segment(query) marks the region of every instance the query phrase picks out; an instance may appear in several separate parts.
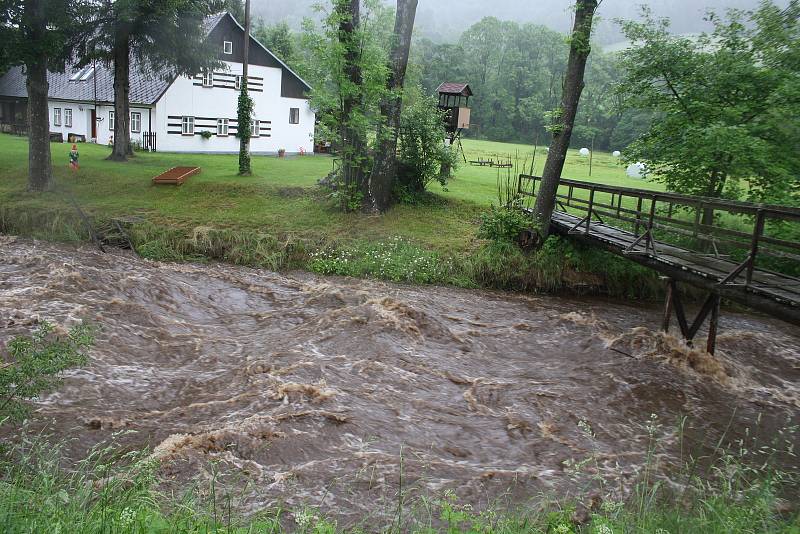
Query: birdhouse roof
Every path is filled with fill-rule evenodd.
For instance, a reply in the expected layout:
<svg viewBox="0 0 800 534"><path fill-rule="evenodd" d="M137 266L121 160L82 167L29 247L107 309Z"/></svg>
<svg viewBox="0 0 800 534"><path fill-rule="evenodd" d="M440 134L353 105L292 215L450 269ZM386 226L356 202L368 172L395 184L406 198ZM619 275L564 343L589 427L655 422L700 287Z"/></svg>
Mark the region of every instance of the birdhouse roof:
<svg viewBox="0 0 800 534"><path fill-rule="evenodd" d="M472 96L473 94L468 84L466 83L444 82L439 86L437 90L439 94L457 95L466 96Z"/></svg>

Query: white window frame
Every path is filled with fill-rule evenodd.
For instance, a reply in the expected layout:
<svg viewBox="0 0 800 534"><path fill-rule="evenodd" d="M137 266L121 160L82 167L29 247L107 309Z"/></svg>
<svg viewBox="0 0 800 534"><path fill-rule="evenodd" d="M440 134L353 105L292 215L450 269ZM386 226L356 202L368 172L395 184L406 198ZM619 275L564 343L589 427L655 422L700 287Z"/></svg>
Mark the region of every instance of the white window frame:
<svg viewBox="0 0 800 534"><path fill-rule="evenodd" d="M194 116L183 116L181 125L182 129L182 134L187 136L194 135Z"/></svg>
<svg viewBox="0 0 800 534"><path fill-rule="evenodd" d="M289 124L296 125L300 124L300 108L290 108Z"/></svg>
<svg viewBox="0 0 800 534"><path fill-rule="evenodd" d="M71 108L65 108L64 111L64 126L70 128L72 127L73 121L73 112Z"/></svg>
<svg viewBox="0 0 800 534"><path fill-rule="evenodd" d="M230 41L224 41L223 44L223 50L224 54L229 54L227 55L233 54L233 43Z"/></svg>
<svg viewBox="0 0 800 534"><path fill-rule="evenodd" d="M142 117L140 112L131 112L131 116L130 125L132 133L140 133L142 124Z"/></svg>
<svg viewBox="0 0 800 534"><path fill-rule="evenodd" d="M213 71L204 71L202 74L202 86L205 87L213 87L214 76L213 75Z"/></svg>
<svg viewBox="0 0 800 534"><path fill-rule="evenodd" d="M260 137L260 123L258 119L254 116L251 120L251 137Z"/></svg>
<svg viewBox="0 0 800 534"><path fill-rule="evenodd" d="M235 90L241 90L242 83L243 77L242 75L236 75L235 78Z"/></svg>
<svg viewBox="0 0 800 534"><path fill-rule="evenodd" d="M229 135L229 119L225 118L218 118L217 121L217 128L216 135L219 137L225 137Z"/></svg>
<svg viewBox="0 0 800 534"><path fill-rule="evenodd" d="M114 111L109 111L109 129L110 131L114 131Z"/></svg>
<svg viewBox="0 0 800 534"><path fill-rule="evenodd" d="M59 128L62 124L62 112L61 108L53 108L53 125L55 126L59 126Z"/></svg>

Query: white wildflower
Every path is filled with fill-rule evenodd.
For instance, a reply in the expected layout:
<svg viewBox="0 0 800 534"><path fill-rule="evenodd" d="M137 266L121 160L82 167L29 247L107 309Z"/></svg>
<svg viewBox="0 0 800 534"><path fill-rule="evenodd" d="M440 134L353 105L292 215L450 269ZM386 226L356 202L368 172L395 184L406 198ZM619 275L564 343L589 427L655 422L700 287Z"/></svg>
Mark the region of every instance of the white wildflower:
<svg viewBox="0 0 800 534"><path fill-rule="evenodd" d="M295 514L294 518L296 523L301 527L306 527L311 525L315 523L318 518L313 514L307 511L302 511Z"/></svg>
<svg viewBox="0 0 800 534"><path fill-rule="evenodd" d="M590 437L594 437L594 433L589 423L584 420L579 420L577 424L580 429L587 435Z"/></svg>
<svg viewBox="0 0 800 534"><path fill-rule="evenodd" d="M125 529L131 526L135 520L136 512L129 507L125 507L122 511L120 515L119 522L121 528Z"/></svg>

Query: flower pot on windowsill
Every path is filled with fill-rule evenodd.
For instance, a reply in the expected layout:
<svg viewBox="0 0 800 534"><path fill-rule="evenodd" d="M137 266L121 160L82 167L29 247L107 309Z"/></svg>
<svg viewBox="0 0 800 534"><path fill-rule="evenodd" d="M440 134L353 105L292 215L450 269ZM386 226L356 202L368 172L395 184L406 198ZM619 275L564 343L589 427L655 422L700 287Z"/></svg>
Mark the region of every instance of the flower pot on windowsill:
<svg viewBox="0 0 800 534"><path fill-rule="evenodd" d="M278 157L281 158L285 157L286 151L286 150L282 148L278 150Z"/></svg>

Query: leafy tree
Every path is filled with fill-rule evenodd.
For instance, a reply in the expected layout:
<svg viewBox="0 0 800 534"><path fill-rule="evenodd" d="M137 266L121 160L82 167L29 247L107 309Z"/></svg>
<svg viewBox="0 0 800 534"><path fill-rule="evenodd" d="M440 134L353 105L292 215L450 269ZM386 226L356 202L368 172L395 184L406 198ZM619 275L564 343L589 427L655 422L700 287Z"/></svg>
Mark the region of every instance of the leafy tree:
<svg viewBox="0 0 800 534"><path fill-rule="evenodd" d="M433 94L442 81L456 81L461 80L466 81L468 78L465 72L466 66L464 49L459 44L443 43L436 43L424 37L413 45L411 63L419 67L420 71L420 81L424 89L429 94Z"/></svg>
<svg viewBox="0 0 800 534"><path fill-rule="evenodd" d="M252 174L251 163L251 159L249 147L249 140L251 135L254 105L248 91L247 82L243 76L239 93L237 105L237 136L240 141L240 146L238 162L239 164L238 174L242 176L248 176Z"/></svg>
<svg viewBox="0 0 800 534"><path fill-rule="evenodd" d="M0 73L10 66L22 66L26 72L27 106L27 118L29 137L28 189L35 191L52 189L53 183L49 135L49 114L47 100L49 86L47 78L47 70L63 72L73 50L81 39L91 13L88 2L81 0L0 0Z"/></svg>
<svg viewBox="0 0 800 534"><path fill-rule="evenodd" d="M158 0L106 0L97 6L100 12L99 24L87 43L87 53L84 62L94 59L112 62L114 67L114 95L115 121L113 150L109 160L125 161L132 153L130 138L130 78L131 58L135 59L141 69L157 72L166 68L173 76L193 75L205 69L217 68L221 64L217 52L206 40L205 19L220 8L216 0L173 0L169 2Z"/></svg>
<svg viewBox="0 0 800 534"><path fill-rule="evenodd" d="M54 326L44 321L31 336L19 336L10 341L7 347L8 353L0 358L0 421L7 419L19 421L25 418L29 412L26 402L52 390L60 383L59 376L64 370L84 364L86 360L85 352L93 343L92 331L87 326L77 326L70 331L67 336L54 336Z"/></svg>
<svg viewBox="0 0 800 534"><path fill-rule="evenodd" d="M411 198L423 192L431 182L436 181L445 186L450 176L440 173L441 168L454 169L459 161L456 151L442 142L446 136L443 112L437 108L438 100L433 97L413 94L414 98L404 103L399 133L398 177L395 194L401 200ZM408 92L415 93L420 91L418 90Z"/></svg>
<svg viewBox="0 0 800 534"><path fill-rule="evenodd" d="M362 55L362 37L360 0L334 0L333 23L338 22L336 42L342 51L341 58L341 72L336 74L341 96L340 147L341 145L343 183L348 195L349 208L352 209L359 205L364 195L364 180L366 153L366 139L364 127L358 123L359 113L357 109L363 98L363 71L361 63Z"/></svg>
<svg viewBox="0 0 800 534"><path fill-rule="evenodd" d="M626 74L620 89L627 109L649 111L657 116L648 130L625 151L626 160L646 162L651 171L650 176L675 191L712 197L735 196L741 182L746 180L752 200L798 202L796 191L800 169L800 115L796 112L800 105L800 1L791 0L785 10L766 0L753 12L730 10L724 18L709 13L708 20L715 26L713 31L693 39L670 35L668 20L655 20L646 9L643 22L623 22L622 29L635 46L622 54ZM703 220L708 225L711 214L707 213Z"/></svg>
<svg viewBox="0 0 800 534"><path fill-rule="evenodd" d="M614 126L610 137L609 146L615 149L627 147L644 134L649 128L653 120L653 113L645 110L627 109L620 109L619 118Z"/></svg>
<svg viewBox="0 0 800 534"><path fill-rule="evenodd" d="M475 84L486 84L489 80L492 73L499 67L502 48L505 42L504 29L504 24L494 17L486 17L465 31L460 38L460 46L472 61L468 66L468 75L473 79Z"/></svg>
<svg viewBox="0 0 800 534"><path fill-rule="evenodd" d="M574 26L570 39L570 50L561 104L552 114L553 120L551 127L553 135L533 211L539 245L543 244L549 234L551 216L554 209L556 196L571 137L579 102L584 86L584 77L587 60L591 51L590 41L592 30L593 18L598 5L598 0L576 0Z"/></svg>
<svg viewBox="0 0 800 534"><path fill-rule="evenodd" d="M245 19L245 4L244 0L223 0L222 11L226 11L232 15L236 20L243 23Z"/></svg>
<svg viewBox="0 0 800 534"><path fill-rule="evenodd" d="M294 62L295 56L295 44L291 30L286 22L283 21L271 26L266 25L260 18L253 32L253 36L262 44L277 56L283 61L290 64Z"/></svg>
<svg viewBox="0 0 800 534"><path fill-rule="evenodd" d="M301 49L300 70L313 87L311 95L319 123L318 135L330 141L340 157L340 168L334 176L332 189L343 210L350 211L361 209L366 195L366 176L373 163L368 143L370 131L374 131L380 115L380 102L386 90L388 57L385 44L390 41L392 16L379 1L369 1L362 4L357 0L335 0L331 10L326 13L320 30L309 20L305 21Z"/></svg>
<svg viewBox="0 0 800 534"><path fill-rule="evenodd" d="M573 139L583 146L588 146L593 143L597 147L612 148L611 137L622 116L619 94L615 91L621 79L622 72L618 65L616 57L594 49L587 62L586 75L587 82L581 97L581 105L576 118ZM614 147L625 147L628 143Z"/></svg>
<svg viewBox="0 0 800 534"><path fill-rule="evenodd" d="M252 175L250 148L250 140L252 129L253 111L254 103L249 95L248 88L249 78L248 74L249 68L250 33L251 28L250 9L250 0L245 0L245 12L243 44L243 63L242 78L237 107L237 136L240 142L238 163L239 167L238 175L247 176Z"/></svg>

